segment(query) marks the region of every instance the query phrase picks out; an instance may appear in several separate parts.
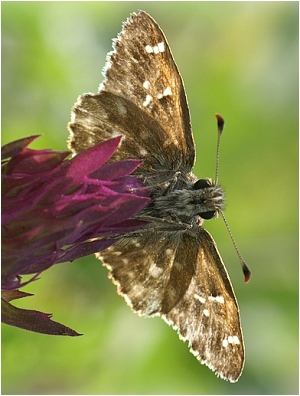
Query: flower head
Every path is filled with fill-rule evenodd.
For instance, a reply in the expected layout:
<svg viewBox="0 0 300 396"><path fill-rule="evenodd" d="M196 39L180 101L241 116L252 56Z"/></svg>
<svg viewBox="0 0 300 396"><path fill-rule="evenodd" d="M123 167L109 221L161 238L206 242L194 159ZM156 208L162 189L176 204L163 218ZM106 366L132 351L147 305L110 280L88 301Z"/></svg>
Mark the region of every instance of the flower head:
<svg viewBox="0 0 300 396"><path fill-rule="evenodd" d="M73 260L105 249L125 233L141 228L146 223L130 218L149 204L148 192L139 180L129 175L141 164L140 160L129 160L107 163L120 143L120 136L97 145L81 153L69 160L64 160L70 153L47 150L33 150L26 147L38 136L33 136L10 143L2 148L2 287L4 291L4 303L10 305L9 301L20 296L18 288L22 286L21 274L35 274L29 282L33 280L43 271L55 264ZM33 331L39 331L36 327Z"/></svg>

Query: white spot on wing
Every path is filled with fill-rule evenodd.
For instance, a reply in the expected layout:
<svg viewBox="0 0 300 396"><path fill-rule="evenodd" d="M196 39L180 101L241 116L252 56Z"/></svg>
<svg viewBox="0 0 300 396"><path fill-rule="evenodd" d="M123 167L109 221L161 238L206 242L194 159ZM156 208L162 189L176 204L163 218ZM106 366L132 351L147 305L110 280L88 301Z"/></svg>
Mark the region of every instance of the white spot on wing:
<svg viewBox="0 0 300 396"><path fill-rule="evenodd" d="M224 297L222 296L216 296L215 301L220 303L224 304Z"/></svg>
<svg viewBox="0 0 300 396"><path fill-rule="evenodd" d="M149 45L146 45L145 49L147 53L152 53L153 52L153 48Z"/></svg>
<svg viewBox="0 0 300 396"><path fill-rule="evenodd" d="M152 276L154 278L158 278L161 274L163 271L163 269L157 266L155 262L152 262L149 268L149 272L150 276Z"/></svg>
<svg viewBox="0 0 300 396"><path fill-rule="evenodd" d="M158 48L159 52L164 52L165 50L164 42L160 42L159 44L158 42Z"/></svg>
<svg viewBox="0 0 300 396"><path fill-rule="evenodd" d="M237 345L240 344L240 340L239 340L238 336L234 335L234 336L229 335L227 339L225 338L222 342L222 346L226 348L229 344Z"/></svg>
<svg viewBox="0 0 300 396"><path fill-rule="evenodd" d="M160 52L158 46L154 46L153 49L154 53L157 54Z"/></svg>
<svg viewBox="0 0 300 396"><path fill-rule="evenodd" d="M225 349L228 345L229 344L227 339L224 339L222 342L223 347L225 347Z"/></svg>
<svg viewBox="0 0 300 396"><path fill-rule="evenodd" d="M152 96L147 94L145 101L143 102L143 106L146 107L147 107L152 100L153 99Z"/></svg>
<svg viewBox="0 0 300 396"><path fill-rule="evenodd" d="M143 87L148 90L149 90L150 86L150 82L147 80L145 80L143 84Z"/></svg>
<svg viewBox="0 0 300 396"><path fill-rule="evenodd" d="M172 91L170 87L168 86L162 93L158 93L157 95L157 99L161 99L166 96L170 96L172 95Z"/></svg>
<svg viewBox="0 0 300 396"><path fill-rule="evenodd" d="M153 46L147 45L146 44L145 49L147 53L152 53L157 54L161 53L165 51L165 47L164 42L161 42L156 45L157 46L151 47Z"/></svg>
<svg viewBox="0 0 300 396"><path fill-rule="evenodd" d="M223 296L219 296L213 297L215 296L209 296L208 299L209 301L214 302L214 301L220 303L224 303L224 298Z"/></svg>
<svg viewBox="0 0 300 396"><path fill-rule="evenodd" d="M209 317L209 310L208 309L204 309L203 312L203 314L207 317Z"/></svg>
<svg viewBox="0 0 300 396"><path fill-rule="evenodd" d="M172 95L172 91L170 87L169 86L164 90L163 95L164 96L168 96Z"/></svg>
<svg viewBox="0 0 300 396"><path fill-rule="evenodd" d="M199 301L201 301L199 302L203 304L207 301L206 300L205 298L200 296L196 294L194 294L194 298L198 300Z"/></svg>

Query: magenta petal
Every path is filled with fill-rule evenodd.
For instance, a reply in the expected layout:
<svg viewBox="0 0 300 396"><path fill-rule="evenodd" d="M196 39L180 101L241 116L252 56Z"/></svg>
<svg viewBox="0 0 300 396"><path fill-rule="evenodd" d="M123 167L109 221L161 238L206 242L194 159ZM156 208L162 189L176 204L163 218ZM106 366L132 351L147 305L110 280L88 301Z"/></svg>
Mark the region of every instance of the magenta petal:
<svg viewBox="0 0 300 396"><path fill-rule="evenodd" d="M102 226L107 226L120 223L133 216L145 206L145 202L149 202L149 201L146 197L143 202L140 197L132 197L128 196L127 199L123 197L123 202L119 205L113 210L112 210L110 214L107 218L102 221ZM133 203L134 201L135 205L133 207Z"/></svg>
<svg viewBox="0 0 300 396"><path fill-rule="evenodd" d="M73 261L76 259L90 255L98 252L107 248L117 241L112 239L110 240L97 240L83 243L75 245L75 246L68 249L61 256L57 261L57 263L62 262Z"/></svg>
<svg viewBox="0 0 300 396"><path fill-rule="evenodd" d="M77 336L82 335L75 331L57 322L51 320L51 314L46 314L38 311L32 310L27 310L18 308L12 305L2 298L1 301L1 312L2 322L8 325L18 327L27 330L40 333L52 335L56 335Z"/></svg>
<svg viewBox="0 0 300 396"><path fill-rule="evenodd" d="M78 154L68 162L69 168L65 176L71 177L75 180L81 181L83 178L100 167L111 157L118 146L122 136L118 136L118 137L105 141L82 152Z"/></svg>
<svg viewBox="0 0 300 396"><path fill-rule="evenodd" d="M129 160L122 160L104 165L96 171L91 174L90 177L91 177L103 180L114 180L124 176L126 176L132 173L143 161L139 160L133 160L127 159Z"/></svg>
<svg viewBox="0 0 300 396"><path fill-rule="evenodd" d="M136 178L132 176L123 176L123 177L119 179L116 181L106 181L106 186L110 188L112 190L119 193L127 193L130 191L138 196L142 196L146 197L149 196L149 189L145 188L141 181Z"/></svg>
<svg viewBox="0 0 300 396"><path fill-rule="evenodd" d="M7 324L24 329L45 334L77 336L77 332L61 324L51 320L51 315L33 310L20 309L11 304L11 300L26 297L29 293L19 292L19 288L37 279L43 271L55 264L74 260L100 251L110 246L123 235L143 228L147 223L130 218L150 203L149 191L139 179L130 175L141 164L141 160L128 160L106 163L113 155L121 140L120 136L97 145L80 153L70 160L65 160L69 152L46 150L32 150L26 147L36 136L32 136L11 143L3 147L2 156L11 159L3 161L2 170L2 287L4 291L2 295L2 321ZM22 274L34 274L28 281L22 282Z"/></svg>
<svg viewBox="0 0 300 396"><path fill-rule="evenodd" d="M66 157L70 155L70 152L66 151L60 151L55 152L48 150L34 150L26 149L25 152L14 158L11 161L14 171L17 176L25 174L27 176L40 176L44 172L50 171L53 172L55 168L61 164Z"/></svg>
<svg viewBox="0 0 300 396"><path fill-rule="evenodd" d="M33 135L33 136L22 138L2 146L1 151L1 159L3 160L7 158L13 157L17 155L34 140L41 135Z"/></svg>
<svg viewBox="0 0 300 396"><path fill-rule="evenodd" d="M64 159L70 153L47 150L31 150L26 147L35 137L24 138L4 148L4 152L12 154L12 158L3 165L2 172L2 285L4 290L11 290L25 285L21 281L21 274L37 274L26 283L30 283L43 271L55 264L85 256L102 250L127 233L142 227L145 223L132 222L132 217L150 202L149 191L138 178L129 175L141 164L141 160L126 160L117 162L105 163L113 155L121 140L120 136L90 148L69 160Z"/></svg>

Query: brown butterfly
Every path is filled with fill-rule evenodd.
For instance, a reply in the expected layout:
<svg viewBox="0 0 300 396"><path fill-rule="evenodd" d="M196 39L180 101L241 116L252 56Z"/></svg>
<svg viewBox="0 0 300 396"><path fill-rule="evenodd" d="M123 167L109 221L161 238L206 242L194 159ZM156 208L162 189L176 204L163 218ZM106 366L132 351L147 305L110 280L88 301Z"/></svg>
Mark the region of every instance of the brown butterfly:
<svg viewBox="0 0 300 396"><path fill-rule="evenodd" d="M112 160L130 158L144 160L135 173L151 191L152 203L137 216L149 220L148 226L135 234L129 234L98 255L109 270L109 276L117 286L118 293L123 296L130 307L140 315L160 316L179 333L180 339L187 340L192 353L222 378L236 383L244 367L244 346L237 301L225 267L212 237L203 227L203 221L214 217L224 209L224 193L220 186L209 179L199 179L191 173L195 159L195 147L191 127L189 111L183 83L165 36L155 21L145 11L130 16L114 43L114 49L108 56L104 74L105 78L97 94L87 94L80 97L74 107L69 128L70 132L69 147L76 153L105 140L120 135L124 137Z"/></svg>

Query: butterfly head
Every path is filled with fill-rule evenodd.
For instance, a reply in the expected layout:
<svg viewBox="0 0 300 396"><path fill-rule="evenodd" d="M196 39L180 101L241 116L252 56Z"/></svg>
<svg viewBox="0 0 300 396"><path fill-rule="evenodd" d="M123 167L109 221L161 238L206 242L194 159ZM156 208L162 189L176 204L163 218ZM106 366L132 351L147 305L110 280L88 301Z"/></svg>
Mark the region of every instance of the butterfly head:
<svg viewBox="0 0 300 396"><path fill-rule="evenodd" d="M209 179L198 179L193 186L195 191L194 200L193 202L197 208L198 214L202 219L207 220L217 216L220 211L224 209L225 202L224 193L223 189L216 183Z"/></svg>

